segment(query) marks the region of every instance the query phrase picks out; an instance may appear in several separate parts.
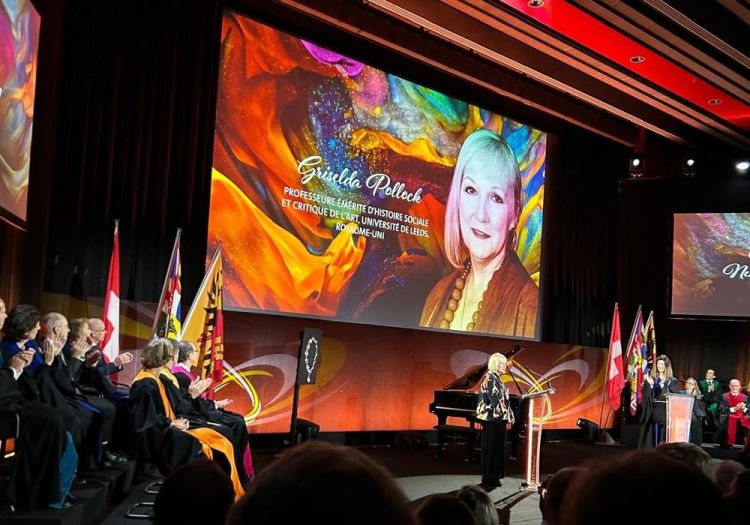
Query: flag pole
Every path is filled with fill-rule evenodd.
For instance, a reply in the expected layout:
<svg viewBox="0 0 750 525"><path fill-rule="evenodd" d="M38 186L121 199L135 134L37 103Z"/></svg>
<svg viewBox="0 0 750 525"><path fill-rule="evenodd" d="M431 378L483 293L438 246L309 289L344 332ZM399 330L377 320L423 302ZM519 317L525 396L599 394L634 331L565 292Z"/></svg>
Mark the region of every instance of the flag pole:
<svg viewBox="0 0 750 525"><path fill-rule="evenodd" d="M196 309L196 302L194 298L190 308L190 309L182 324L178 340L181 341L184 335L186 327L189 326ZM216 259L220 256L222 244L220 240L217 245L213 256L209 264L206 268L206 270L212 267ZM209 276L209 272L206 271L199 287L198 288L199 291L203 289Z"/></svg>
<svg viewBox="0 0 750 525"><path fill-rule="evenodd" d="M157 311L153 322L152 333L154 336L158 336L157 332L160 316L160 312L159 310L162 306L168 287L169 280L172 267L173 266L178 244L181 236L182 228L177 228L175 240L165 276L161 293L157 306Z"/></svg>
<svg viewBox="0 0 750 525"><path fill-rule="evenodd" d="M605 367L605 375L604 384L602 390L602 397L600 407L600 411L599 424L600 430L603 430L602 423L603 409L605 401L607 390L607 385L609 377L609 372L610 362L612 357L611 338L611 333L610 336L610 342L608 346L608 352ZM615 314L618 309L618 303L616 302L614 306L612 320L612 327L610 333L614 327Z"/></svg>
<svg viewBox="0 0 750 525"><path fill-rule="evenodd" d="M115 219L115 224L112 249L107 277L107 281L102 308L102 320L105 326L105 335L101 346L103 358L106 362L111 362L119 353L119 349L120 301L119 236L119 219ZM112 297L113 293L116 298L114 302Z"/></svg>
<svg viewBox="0 0 750 525"><path fill-rule="evenodd" d="M636 331L638 323L638 318L642 319L642 305L639 304L631 331L627 349L625 368L627 371L626 379L630 384L631 390L630 394L632 399L628 400L630 413L633 415L632 408L632 402L633 396L636 396L636 403L637 401L637 392L638 386L637 384L634 392L632 386L632 374L635 374L636 378L636 383L638 383L638 370L630 370L631 349L636 336ZM640 354L640 347L638 351Z"/></svg>

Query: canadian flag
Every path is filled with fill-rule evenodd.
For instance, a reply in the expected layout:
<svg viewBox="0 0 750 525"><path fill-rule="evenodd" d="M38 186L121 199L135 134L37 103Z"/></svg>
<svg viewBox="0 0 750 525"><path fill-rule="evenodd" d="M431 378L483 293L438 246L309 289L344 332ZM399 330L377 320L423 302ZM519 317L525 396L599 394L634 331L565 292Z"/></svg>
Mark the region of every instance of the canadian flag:
<svg viewBox="0 0 750 525"><path fill-rule="evenodd" d="M607 394L611 408L618 411L621 405L621 393L624 384L623 369L623 360L621 340L619 313L618 305L615 304L610 342L607 368L608 372L607 377Z"/></svg>
<svg viewBox="0 0 750 525"><path fill-rule="evenodd" d="M120 278L119 255L119 221L115 221L115 225L113 249L110 262L107 285L104 301L103 313L106 332L105 338L102 343L102 352L107 362L112 362L118 356L119 352L120 332L119 328L120 320Z"/></svg>

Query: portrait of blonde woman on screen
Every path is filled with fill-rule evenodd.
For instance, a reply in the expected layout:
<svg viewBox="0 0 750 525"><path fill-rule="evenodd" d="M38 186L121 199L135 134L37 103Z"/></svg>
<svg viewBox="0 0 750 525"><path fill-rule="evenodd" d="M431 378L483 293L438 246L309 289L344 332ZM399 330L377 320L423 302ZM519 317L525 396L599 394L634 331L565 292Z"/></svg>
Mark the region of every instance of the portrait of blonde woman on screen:
<svg viewBox="0 0 750 525"><path fill-rule="evenodd" d="M467 138L460 149L446 205L444 240L447 259L454 269L434 286L425 303L420 322L421 326L454 330L528 337L535 337L537 317L538 289L515 252L516 228L522 207L522 184L518 164L511 148L499 134L490 130L482 129L474 132Z"/></svg>

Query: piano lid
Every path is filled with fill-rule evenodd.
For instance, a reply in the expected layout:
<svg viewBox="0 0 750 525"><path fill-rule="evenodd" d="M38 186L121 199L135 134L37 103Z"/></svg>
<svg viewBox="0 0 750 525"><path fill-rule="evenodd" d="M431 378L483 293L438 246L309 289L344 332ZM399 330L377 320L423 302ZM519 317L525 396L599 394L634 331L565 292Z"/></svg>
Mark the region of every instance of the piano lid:
<svg viewBox="0 0 750 525"><path fill-rule="evenodd" d="M468 390L473 388L483 377L487 369L487 363L472 368L465 374L451 383L442 388L444 390ZM519 345L515 345L503 353L507 359L511 359L514 356L522 351L525 347Z"/></svg>

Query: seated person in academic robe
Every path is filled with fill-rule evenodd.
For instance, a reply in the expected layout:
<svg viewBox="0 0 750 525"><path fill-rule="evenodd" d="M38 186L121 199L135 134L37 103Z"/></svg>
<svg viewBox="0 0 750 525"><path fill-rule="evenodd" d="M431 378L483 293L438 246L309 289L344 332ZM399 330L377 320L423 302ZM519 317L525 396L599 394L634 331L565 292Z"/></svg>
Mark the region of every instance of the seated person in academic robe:
<svg viewBox="0 0 750 525"><path fill-rule="evenodd" d="M63 349L55 358L51 366L51 373L54 381L59 390L81 417L89 417L91 421L84 438L84 446L82 451L85 455L84 467L90 458L106 466L122 463L127 460L108 449L115 417L115 408L112 402L99 396L95 391L87 390L79 382L82 371L85 366L85 353L89 346L87 340L90 332L87 319L75 319L69 323L63 315L52 311L42 318L42 336L46 337L55 334L57 330L68 335L67 342Z"/></svg>
<svg viewBox="0 0 750 525"><path fill-rule="evenodd" d="M702 430L703 421L707 414L706 407L696 381L693 377L689 377L686 381L685 386L685 393L694 396L689 438L689 442L699 445L702 443Z"/></svg>
<svg viewBox="0 0 750 525"><path fill-rule="evenodd" d="M715 370L710 368L706 370L705 379L701 379L698 384L701 394L707 409L707 416L705 420L708 427L713 428L718 428L718 406L721 400L721 397L725 390L723 385L715 378Z"/></svg>
<svg viewBox="0 0 750 525"><path fill-rule="evenodd" d="M35 350L23 349L6 361L0 352L0 432L3 438L16 434L16 416L20 418L19 432L16 441L16 463L11 475L11 481L3 499L21 510L41 509L46 507L61 508L69 491L75 472L77 457L72 439L65 430L63 420L56 409L35 401L27 401L23 397L16 383L32 360ZM4 301L0 298L0 329L6 317ZM10 428L3 426L7 422Z"/></svg>
<svg viewBox="0 0 750 525"><path fill-rule="evenodd" d="M750 398L741 392L741 382L737 379L732 379L729 383L730 392L723 393L719 407L720 439L720 444L725 447L729 447L737 443L740 437L742 431L737 429L744 427L746 432L750 425Z"/></svg>
<svg viewBox="0 0 750 525"><path fill-rule="evenodd" d="M639 449L649 449L653 448L666 439L666 396L670 393L679 393L680 389L677 381L673 374L671 362L667 356L659 355L649 374L645 376L642 391L642 398L641 433L639 441Z"/></svg>
<svg viewBox="0 0 750 525"><path fill-rule="evenodd" d="M118 387L113 383L111 376L121 371L124 365L130 364L133 358L131 352L122 352L110 361L103 354L102 346L106 335L106 328L104 322L97 318L89 318L88 323L90 330L89 342L90 347L86 352L85 357L87 366L82 373L81 379L82 383L99 391L106 397L117 401L126 396L128 392L126 387Z"/></svg>
<svg viewBox="0 0 750 525"><path fill-rule="evenodd" d="M1 345L3 358L7 361L13 356L25 349L33 349L33 358L17 381L18 388L25 401L40 403L55 409L64 422L65 430L70 432L77 447L82 441L92 419L83 417L72 408L57 387L53 378L51 367L57 354L62 350L67 333L56 333L42 340L42 345L38 344L35 339L40 329L40 313L35 307L22 304L14 307L8 314L4 327L4 336Z"/></svg>
<svg viewBox="0 0 750 525"><path fill-rule="evenodd" d="M169 379L162 380L161 375L164 368L173 365L174 349L171 341L164 338L156 338L145 347L140 356L143 368L136 376L131 386L128 402L132 418L132 426L134 433L134 445L139 454L152 461L166 474L179 465L196 458L200 453L215 460L229 472L235 491L235 498L242 497L244 491L235 460L234 448L230 440L198 419L191 420L178 416L174 409L170 398L175 399L174 395L168 394L165 383L170 383ZM173 385L173 389L179 394L178 387Z"/></svg>
<svg viewBox="0 0 750 525"><path fill-rule="evenodd" d="M207 408L207 403L201 396L211 385L211 379L198 380L193 383L188 394L183 394L180 390L179 383L176 377L171 373L170 368L174 366L179 354L178 341L170 340L173 346L173 360L161 370L160 377L171 404L177 416L186 417L191 423L192 427L208 427L219 433L232 443L234 452L234 458L240 480L244 486L249 480L244 464L244 455L247 448L247 432L243 422L241 432L237 432L237 425L233 428L221 422L218 417L211 420L211 415Z"/></svg>
<svg viewBox="0 0 750 525"><path fill-rule="evenodd" d="M225 407L231 403L232 399L223 399L214 401L207 398L202 392L211 385L210 380L202 381L192 373L192 368L197 366L198 360L198 350L192 342L186 341L180 341L177 345L177 363L172 367L171 371L178 383L180 392L187 401L191 402L201 416L211 422L223 424L233 430L234 437L233 442L237 451L242 455L242 463L247 474L251 479L254 475L254 471L245 418L239 414L226 410Z"/></svg>

